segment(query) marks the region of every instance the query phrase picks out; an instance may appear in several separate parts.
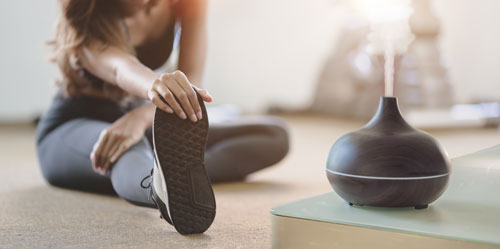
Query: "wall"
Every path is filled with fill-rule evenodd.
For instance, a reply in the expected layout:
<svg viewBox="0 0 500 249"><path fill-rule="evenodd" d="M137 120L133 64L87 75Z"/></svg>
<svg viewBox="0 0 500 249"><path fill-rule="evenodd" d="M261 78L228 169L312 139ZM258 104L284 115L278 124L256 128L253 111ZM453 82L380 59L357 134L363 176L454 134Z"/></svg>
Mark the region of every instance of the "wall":
<svg viewBox="0 0 500 249"><path fill-rule="evenodd" d="M473 101L479 99L488 99L500 101L500 30L498 26L500 23L500 1L494 0L477 0L473 1L465 0L440 0L436 2L436 7L441 16L442 24L442 50L446 57L449 67L451 80L455 85L454 92L457 100L461 102Z"/></svg>
<svg viewBox="0 0 500 249"><path fill-rule="evenodd" d="M209 50L206 73L206 86L216 98L216 103L235 103L252 112L261 111L270 103L279 103L292 107L304 106L310 102L317 76L327 55L335 45L336 36L346 13L334 0L211 0L209 8ZM54 89L51 85L57 74L56 68L44 62L49 50L42 43L51 37L57 12L57 0L21 0L17 1L0 1L0 30L2 34L0 41L0 122L30 120L47 107ZM437 7L441 14L443 27L442 46L450 68L450 76L455 85L454 93L461 103L480 98L500 99L500 30L496 27L500 20L500 0L436 0Z"/></svg>
<svg viewBox="0 0 500 249"><path fill-rule="evenodd" d="M344 13L336 7L333 1L323 0L216 0L210 7L209 27L210 33L206 80L207 86L219 102L237 103L243 106L248 111L258 111L264 109L268 103L281 103L293 107L303 106L309 102L316 81L325 59L335 43L336 33L342 22Z"/></svg>
<svg viewBox="0 0 500 249"><path fill-rule="evenodd" d="M1 34L0 43L0 121L6 122L13 121L28 121L37 116L42 110L46 108L54 89L51 85L56 75L57 70L46 62L49 50L44 44L51 36L57 12L55 0L20 0L18 1L0 1L0 30Z"/></svg>

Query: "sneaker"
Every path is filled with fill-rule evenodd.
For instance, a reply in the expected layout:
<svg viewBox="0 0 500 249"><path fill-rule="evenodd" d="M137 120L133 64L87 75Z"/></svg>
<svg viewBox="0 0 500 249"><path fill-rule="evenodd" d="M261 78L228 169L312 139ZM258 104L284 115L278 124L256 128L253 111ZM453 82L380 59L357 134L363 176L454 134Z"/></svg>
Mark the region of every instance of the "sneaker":
<svg viewBox="0 0 500 249"><path fill-rule="evenodd" d="M216 212L216 203L210 180L205 170L204 161L204 156L208 132L208 119L206 109L199 94L198 99L202 108L203 118L195 123L187 119L183 120L172 114L156 109L153 126L153 137L155 161L152 177L152 197L161 213L161 217L174 226L177 231L182 234L192 234L205 232L213 222Z"/></svg>

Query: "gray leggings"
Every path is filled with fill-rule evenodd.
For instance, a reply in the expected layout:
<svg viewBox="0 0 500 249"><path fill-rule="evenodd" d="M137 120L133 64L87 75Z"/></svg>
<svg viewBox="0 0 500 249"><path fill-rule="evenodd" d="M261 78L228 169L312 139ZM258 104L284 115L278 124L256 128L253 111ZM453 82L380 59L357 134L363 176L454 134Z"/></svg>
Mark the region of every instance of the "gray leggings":
<svg viewBox="0 0 500 249"><path fill-rule="evenodd" d="M76 118L64 123L48 134L37 146L37 150L42 173L46 180L53 185L66 188L102 193L115 193L122 198L132 203L143 206L155 207L148 195L150 191L141 187L141 180L150 174L154 161L150 139L146 136L129 150L112 166L112 170L105 176L99 175L92 170L89 155L102 130L108 127L111 123L87 118ZM227 122L223 124L211 124L210 128L205 157L206 170L212 182L243 180L249 174L270 166L281 160L288 153L288 136L283 122L274 118L260 118L252 120L241 119Z"/></svg>

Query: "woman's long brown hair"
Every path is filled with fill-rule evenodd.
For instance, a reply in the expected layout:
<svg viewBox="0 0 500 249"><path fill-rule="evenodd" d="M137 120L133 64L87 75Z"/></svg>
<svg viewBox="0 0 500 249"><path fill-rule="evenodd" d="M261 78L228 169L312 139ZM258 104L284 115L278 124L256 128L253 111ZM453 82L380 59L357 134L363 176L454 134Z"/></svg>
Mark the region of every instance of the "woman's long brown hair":
<svg viewBox="0 0 500 249"><path fill-rule="evenodd" d="M60 0L61 14L57 23L55 39L49 43L53 45L54 50L52 61L57 64L62 74L62 79L58 80L57 84L62 87L64 94L68 96L74 96L78 95L92 87L92 83L90 79L79 61L79 54L85 46L100 46L104 48L107 46L115 46L134 55L134 50L128 43L121 17L119 7L119 0ZM115 100L120 100L126 95L124 91L114 85L108 84L101 84L103 95Z"/></svg>

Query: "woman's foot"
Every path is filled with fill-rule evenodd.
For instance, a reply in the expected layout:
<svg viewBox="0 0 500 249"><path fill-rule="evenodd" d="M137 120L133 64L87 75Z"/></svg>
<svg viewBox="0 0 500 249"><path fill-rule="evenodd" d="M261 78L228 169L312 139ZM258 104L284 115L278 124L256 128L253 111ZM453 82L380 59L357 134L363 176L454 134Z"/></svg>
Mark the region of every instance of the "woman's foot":
<svg viewBox="0 0 500 249"><path fill-rule="evenodd" d="M152 197L165 220L174 226L179 233L186 234L202 233L208 229L214 220L216 207L214 195L211 184L204 167L204 157L208 131L208 117L201 96L197 95L203 112L203 118L197 122L193 122L188 119L183 120L172 114L164 112L157 108L155 114L153 129L153 135L155 158L155 165L153 171Z"/></svg>

